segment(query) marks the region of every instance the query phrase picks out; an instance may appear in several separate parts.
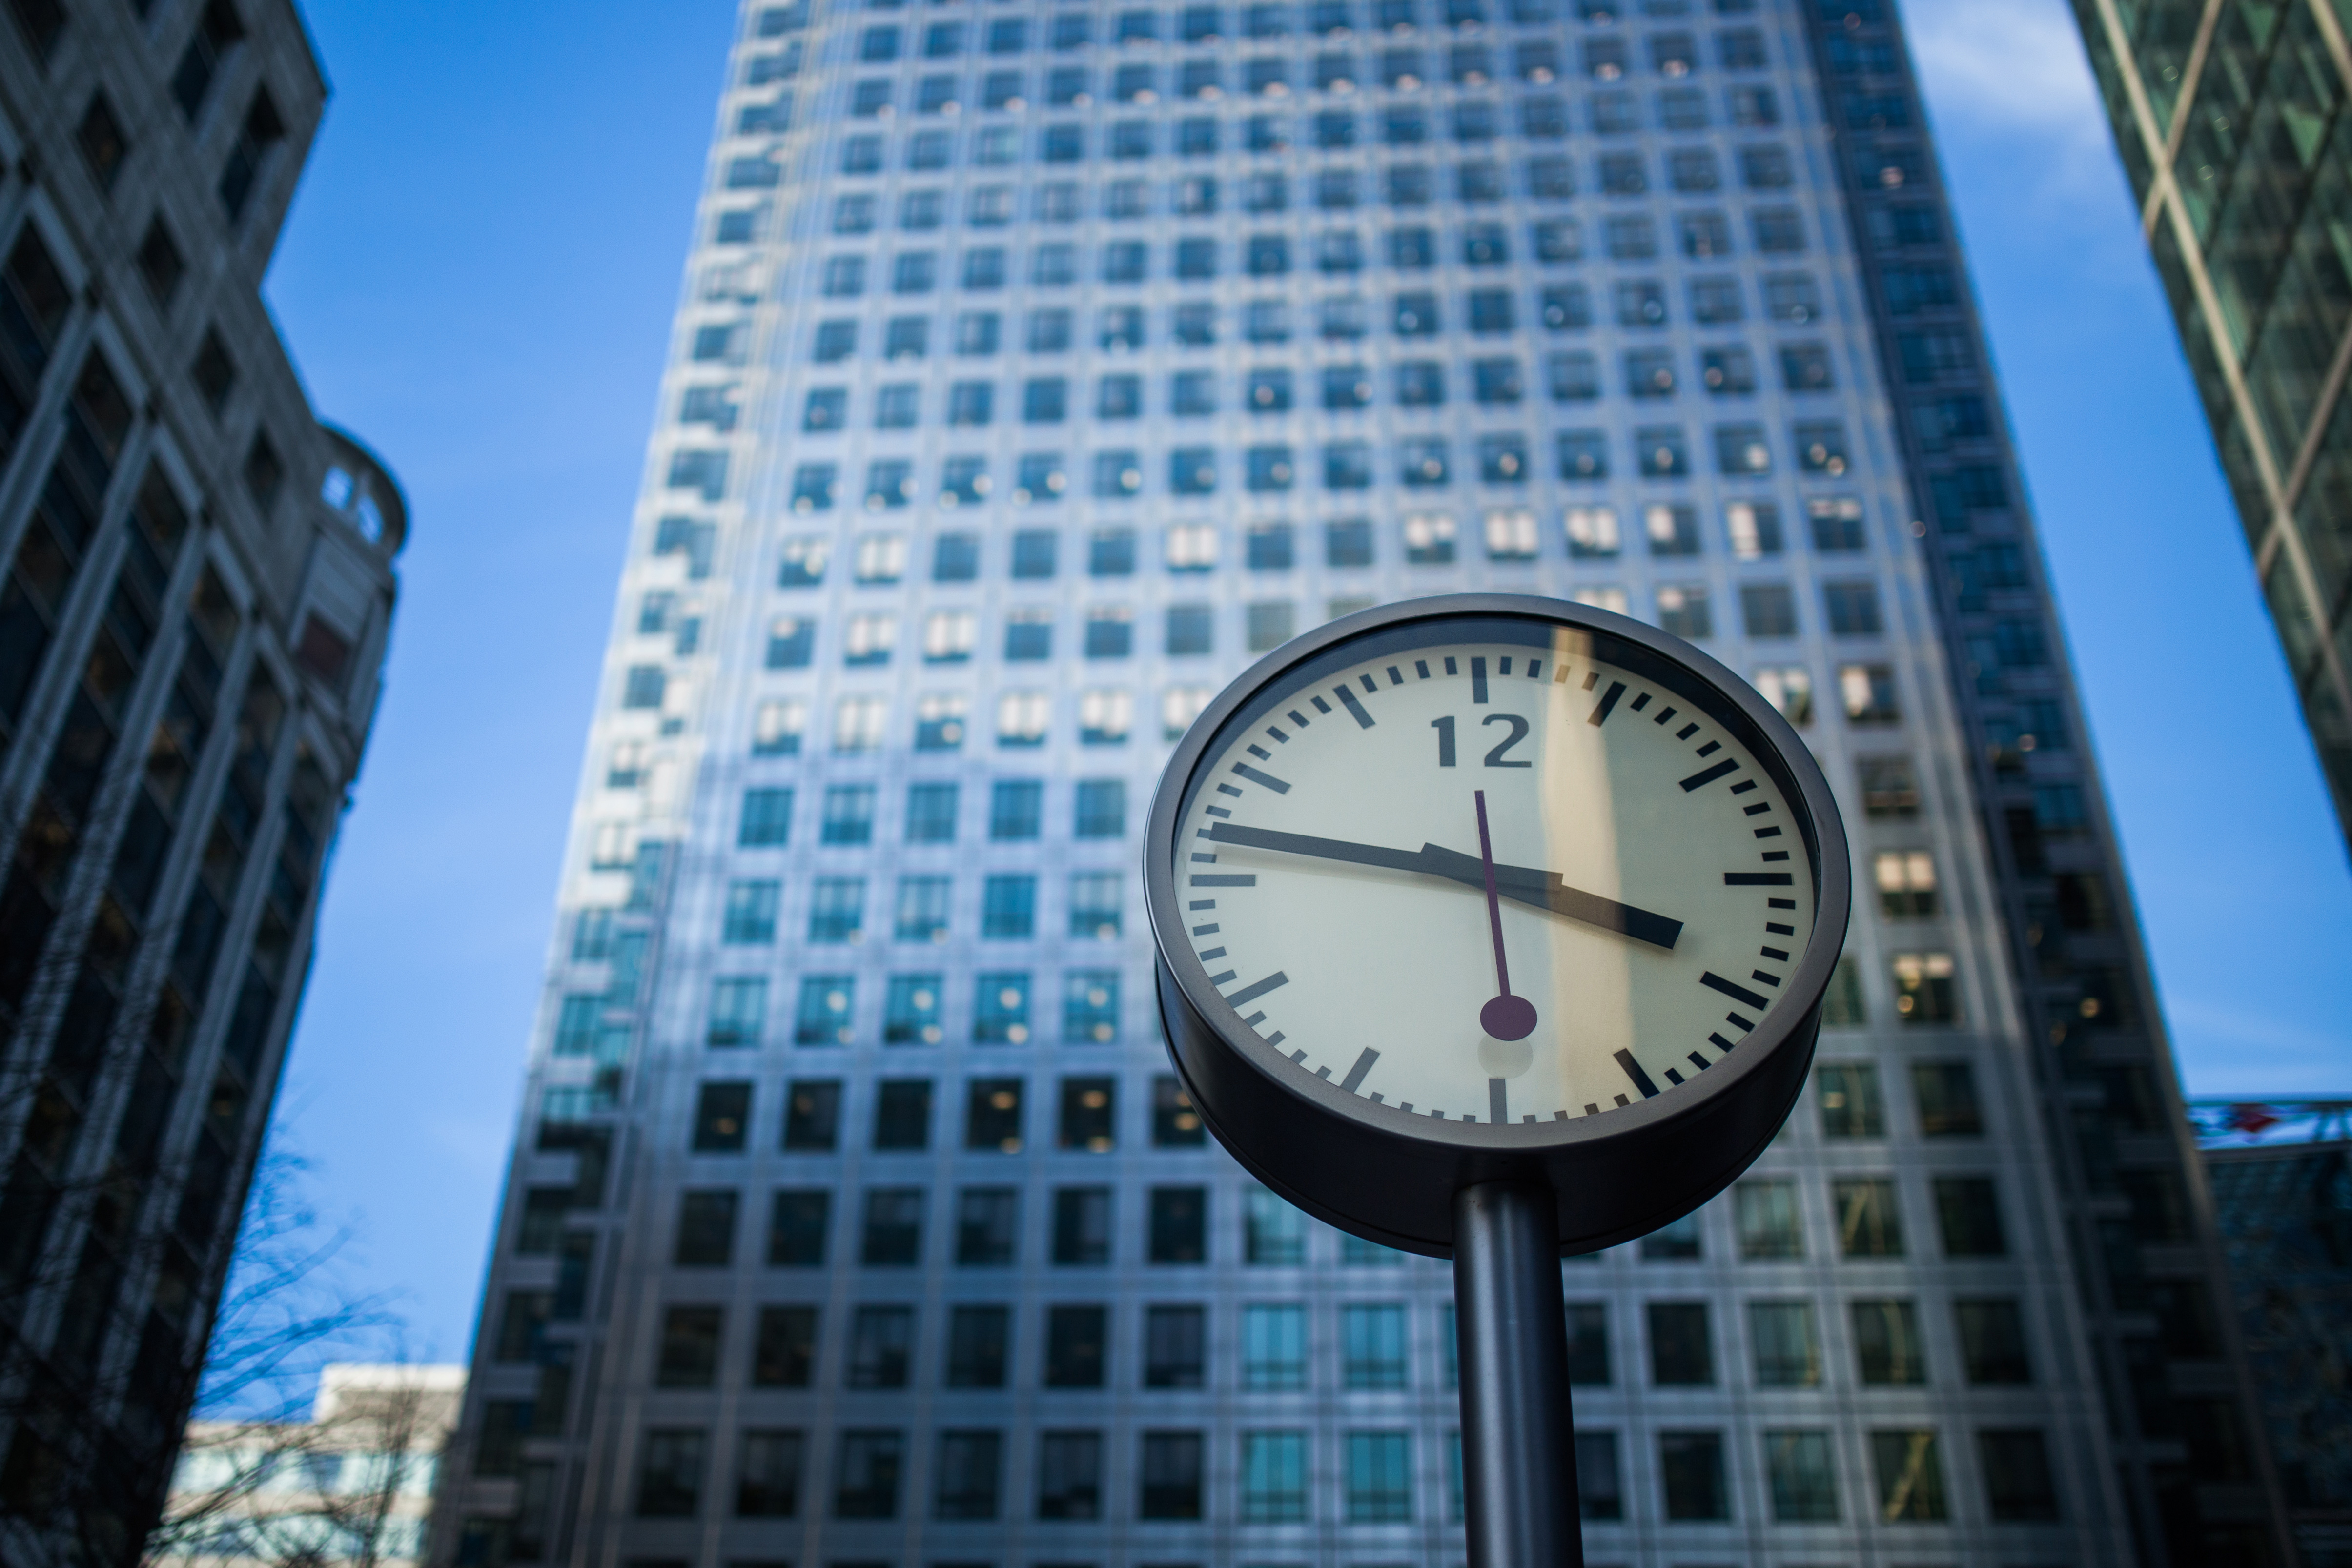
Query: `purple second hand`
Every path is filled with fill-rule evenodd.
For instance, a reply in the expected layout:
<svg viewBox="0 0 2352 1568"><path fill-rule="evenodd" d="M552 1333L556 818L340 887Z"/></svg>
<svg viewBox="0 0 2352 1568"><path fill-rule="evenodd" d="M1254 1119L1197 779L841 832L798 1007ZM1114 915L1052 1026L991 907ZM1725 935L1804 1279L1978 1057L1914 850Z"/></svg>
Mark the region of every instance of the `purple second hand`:
<svg viewBox="0 0 2352 1568"><path fill-rule="evenodd" d="M1499 994L1483 1006L1480 1014L1481 1027L1495 1039L1510 1041L1523 1039L1534 1030L1538 1019L1532 1003L1511 994L1499 911L1499 897L1492 856L1490 834L1483 790L1475 790L1474 797L1479 829L1482 863Z"/></svg>

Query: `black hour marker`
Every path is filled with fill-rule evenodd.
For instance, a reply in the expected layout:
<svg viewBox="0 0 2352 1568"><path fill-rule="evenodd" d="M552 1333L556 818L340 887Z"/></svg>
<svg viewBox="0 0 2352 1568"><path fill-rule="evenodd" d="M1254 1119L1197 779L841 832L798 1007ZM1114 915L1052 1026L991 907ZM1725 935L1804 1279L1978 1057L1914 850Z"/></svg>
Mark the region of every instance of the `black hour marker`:
<svg viewBox="0 0 2352 1568"><path fill-rule="evenodd" d="M1330 1075L1330 1068L1327 1065L1316 1068L1316 1076L1328 1081Z"/></svg>
<svg viewBox="0 0 2352 1568"><path fill-rule="evenodd" d="M1628 1051L1619 1050L1613 1053L1616 1061L1645 1098L1655 1096L1660 1091ZM1627 1103L1622 1095L1617 1100L1621 1106Z"/></svg>
<svg viewBox="0 0 2352 1568"><path fill-rule="evenodd" d="M1679 1086L1686 1081L1677 1070L1672 1068L1664 1069L1664 1075L1672 1085Z"/></svg>
<svg viewBox="0 0 2352 1568"><path fill-rule="evenodd" d="M1687 1058L1696 1068L1703 1071L1709 1065L1706 1059L1697 1052L1694 1051L1687 1053Z"/></svg>
<svg viewBox="0 0 2352 1568"><path fill-rule="evenodd" d="M1752 816L1767 812L1771 809L1771 803L1768 801L1749 805L1743 808L1743 814Z"/></svg>
<svg viewBox="0 0 2352 1568"><path fill-rule="evenodd" d="M1265 733L1279 743L1287 744L1288 735L1278 727L1269 726Z"/></svg>
<svg viewBox="0 0 2352 1568"><path fill-rule="evenodd" d="M1527 676L1530 679L1540 679L1541 660L1531 658L1528 663Z"/></svg>
<svg viewBox="0 0 2352 1568"><path fill-rule="evenodd" d="M1512 659L1508 656L1503 656L1498 659L1497 665L1497 674L1506 676L1510 675L1512 669Z"/></svg>
<svg viewBox="0 0 2352 1568"><path fill-rule="evenodd" d="M1781 983L1781 977L1759 969L1752 969L1750 978L1777 987Z"/></svg>
<svg viewBox="0 0 2352 1568"><path fill-rule="evenodd" d="M1784 963L1789 961L1790 954L1784 949L1766 946L1759 948L1759 953L1769 958Z"/></svg>
<svg viewBox="0 0 2352 1568"><path fill-rule="evenodd" d="M1769 1006L1769 998L1709 971L1706 971L1701 975L1699 983L1744 1004L1760 1009Z"/></svg>
<svg viewBox="0 0 2352 1568"><path fill-rule="evenodd" d="M1203 964L1225 956L1227 953L1227 948L1221 946L1201 951L1198 956Z"/></svg>
<svg viewBox="0 0 2352 1568"><path fill-rule="evenodd" d="M1788 851L1770 851L1762 852L1760 857L1765 862L1784 862L1790 858Z"/></svg>
<svg viewBox="0 0 2352 1568"><path fill-rule="evenodd" d="M1600 1113L1600 1108L1596 1103L1587 1103L1584 1107L1584 1113L1588 1115L1596 1115ZM1623 1103L1621 1097L1620 1103Z"/></svg>
<svg viewBox="0 0 2352 1568"><path fill-rule="evenodd" d="M1374 721L1365 709L1353 691L1349 687L1343 685L1334 687L1334 694L1362 729L1373 727Z"/></svg>
<svg viewBox="0 0 2352 1568"><path fill-rule="evenodd" d="M1219 783L1216 787L1219 793L1237 799L1242 797L1243 791L1228 784Z"/></svg>
<svg viewBox="0 0 2352 1568"><path fill-rule="evenodd" d="M1232 814L1230 810L1223 808L1213 806L1204 807L1204 813L1209 816L1223 820L1230 820Z"/></svg>
<svg viewBox="0 0 2352 1568"><path fill-rule="evenodd" d="M1381 1055L1376 1049L1365 1048L1340 1083L1345 1092L1355 1093Z"/></svg>
<svg viewBox="0 0 2352 1568"><path fill-rule="evenodd" d="M1781 835L1782 830L1776 824L1753 830L1754 837L1760 840Z"/></svg>
<svg viewBox="0 0 2352 1568"><path fill-rule="evenodd" d="M1637 712L1643 710L1651 700L1651 694L1644 692L1637 696L1629 706L1631 710Z"/></svg>
<svg viewBox="0 0 2352 1568"><path fill-rule="evenodd" d="M1793 926L1786 924L1768 922L1766 925L1768 932L1782 936L1793 936Z"/></svg>
<svg viewBox="0 0 2352 1568"><path fill-rule="evenodd" d="M1581 690L1591 691L1599 682L1599 672L1588 672L1581 685Z"/></svg>
<svg viewBox="0 0 2352 1568"><path fill-rule="evenodd" d="M1235 978L1238 972L1232 970L1227 970L1209 977L1211 986L1220 986Z"/></svg>
<svg viewBox="0 0 2352 1568"><path fill-rule="evenodd" d="M1318 713L1328 716L1331 710L1328 702L1318 695L1310 695L1309 702L1317 708Z"/></svg>
<svg viewBox="0 0 2352 1568"><path fill-rule="evenodd" d="M1796 906L1794 899L1769 898L1768 902L1768 907L1775 909L1793 910Z"/></svg>
<svg viewBox="0 0 2352 1568"><path fill-rule="evenodd" d="M1392 686L1402 685L1404 682L1398 666L1392 664L1386 667L1385 673L1388 676Z"/></svg>
<svg viewBox="0 0 2352 1568"><path fill-rule="evenodd" d="M1741 781L1731 788L1730 793L1737 795L1742 794L1754 790L1758 786L1756 780L1750 779Z"/></svg>
<svg viewBox="0 0 2352 1568"><path fill-rule="evenodd" d="M1261 760L1271 760L1271 754L1253 742L1245 747L1249 754Z"/></svg>
<svg viewBox="0 0 2352 1568"><path fill-rule="evenodd" d="M1225 998L1229 1005L1236 1009L1288 983L1286 974L1278 970L1271 975Z"/></svg>
<svg viewBox="0 0 2352 1568"><path fill-rule="evenodd" d="M1794 883L1790 873L1725 873L1724 877L1726 886L1790 886Z"/></svg>
<svg viewBox="0 0 2352 1568"><path fill-rule="evenodd" d="M1369 1096L1370 1102L1375 1104L1382 1103L1384 1099L1381 1093L1375 1092Z"/></svg>
<svg viewBox="0 0 2352 1568"><path fill-rule="evenodd" d="M1726 1020L1744 1032L1752 1032L1756 1027L1754 1022L1736 1013L1727 1013Z"/></svg>
<svg viewBox="0 0 2352 1568"><path fill-rule="evenodd" d="M1451 677L1459 674L1456 659L1453 656L1444 656L1444 673Z"/></svg>
<svg viewBox="0 0 2352 1568"><path fill-rule="evenodd" d="M1191 934L1196 936L1200 936L1217 934L1221 928L1217 923L1210 923L1192 927Z"/></svg>
<svg viewBox="0 0 2352 1568"><path fill-rule="evenodd" d="M1303 1064L1307 1054L1304 1049L1294 1051L1290 1055L1290 1059L1295 1062Z"/></svg>
<svg viewBox="0 0 2352 1568"><path fill-rule="evenodd" d="M1508 1122L1507 1080L1497 1077L1489 1079L1490 1121L1496 1125L1505 1124Z"/></svg>
<svg viewBox="0 0 2352 1568"><path fill-rule="evenodd" d="M1734 1049L1734 1042L1724 1040L1719 1032L1711 1032L1708 1038L1710 1043L1727 1053Z"/></svg>
<svg viewBox="0 0 2352 1568"><path fill-rule="evenodd" d="M1604 694L1597 707L1588 719L1588 723L1596 727L1603 725L1626 689L1623 682L1612 682Z"/></svg>
<svg viewBox="0 0 2352 1568"><path fill-rule="evenodd" d="M1375 694L1378 689L1376 684L1370 674L1360 674L1359 679L1367 694Z"/></svg>
<svg viewBox="0 0 2352 1568"><path fill-rule="evenodd" d="M1216 901L1213 899L1191 900L1187 906L1189 910L1196 911L1215 909L1216 905Z"/></svg>
<svg viewBox="0 0 2352 1568"><path fill-rule="evenodd" d="M1283 1031L1277 1030L1263 1038L1269 1046L1278 1046L1286 1038ZM1255 1014L1244 1020L1245 1024L1253 1028L1264 1020L1265 1015L1262 1011Z"/></svg>
<svg viewBox="0 0 2352 1568"><path fill-rule="evenodd" d="M1736 770L1739 765L1736 759L1727 759L1679 780L1680 786L1685 792L1694 791Z"/></svg>
<svg viewBox="0 0 2352 1568"><path fill-rule="evenodd" d="M1488 682L1486 660L1482 656L1474 656L1471 660L1473 703L1482 705L1488 702Z"/></svg>
<svg viewBox="0 0 2352 1568"><path fill-rule="evenodd" d="M1215 863L1217 857L1213 853L1193 852L1189 859L1195 863Z"/></svg>
<svg viewBox="0 0 2352 1568"><path fill-rule="evenodd" d="M1554 684L1565 684L1569 677L1570 666L1563 661L1555 665L1555 672L1553 677Z"/></svg>
<svg viewBox="0 0 2352 1568"><path fill-rule="evenodd" d="M1696 755L1702 758L1707 757L1721 747L1721 743L1717 741L1710 741L1706 745L1696 749Z"/></svg>
<svg viewBox="0 0 2352 1568"><path fill-rule="evenodd" d="M1695 721L1685 725L1675 733L1675 739L1680 740L1685 740L1700 727Z"/></svg>
<svg viewBox="0 0 2352 1568"><path fill-rule="evenodd" d="M1678 710L1670 705L1664 707L1653 718L1654 724L1662 726L1670 721Z"/></svg>
<svg viewBox="0 0 2352 1568"><path fill-rule="evenodd" d="M1615 1106L1619 1108L1626 1108L1630 1103L1626 1096L1620 1094L1613 1095Z"/></svg>
<svg viewBox="0 0 2352 1568"><path fill-rule="evenodd" d="M1255 883L1255 873L1206 873L1191 875L1188 885L1197 887L1254 887Z"/></svg>
<svg viewBox="0 0 2352 1568"><path fill-rule="evenodd" d="M1288 712L1287 716L1293 723L1302 729L1309 726L1309 722L1305 716L1294 708Z"/></svg>
<svg viewBox="0 0 2352 1568"><path fill-rule="evenodd" d="M1429 668L1426 660L1417 660L1414 666L1417 677L1423 680L1431 678Z"/></svg>
<svg viewBox="0 0 2352 1568"><path fill-rule="evenodd" d="M1271 789L1279 794L1286 794L1291 787L1288 783L1246 764L1234 763L1232 771L1254 783Z"/></svg>

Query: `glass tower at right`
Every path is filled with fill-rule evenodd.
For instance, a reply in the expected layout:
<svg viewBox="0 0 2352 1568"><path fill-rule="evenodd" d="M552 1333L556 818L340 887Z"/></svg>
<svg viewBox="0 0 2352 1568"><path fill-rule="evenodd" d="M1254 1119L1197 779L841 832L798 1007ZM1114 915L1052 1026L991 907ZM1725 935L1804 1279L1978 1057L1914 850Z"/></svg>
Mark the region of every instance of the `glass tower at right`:
<svg viewBox="0 0 2352 1568"><path fill-rule="evenodd" d="M2352 838L2352 402L2342 395L2352 360L2352 120L2343 117L2352 69L2342 8L2326 0L2242 5L2221 0L2074 0L2074 7L2147 241L2168 298L2340 822Z"/></svg>

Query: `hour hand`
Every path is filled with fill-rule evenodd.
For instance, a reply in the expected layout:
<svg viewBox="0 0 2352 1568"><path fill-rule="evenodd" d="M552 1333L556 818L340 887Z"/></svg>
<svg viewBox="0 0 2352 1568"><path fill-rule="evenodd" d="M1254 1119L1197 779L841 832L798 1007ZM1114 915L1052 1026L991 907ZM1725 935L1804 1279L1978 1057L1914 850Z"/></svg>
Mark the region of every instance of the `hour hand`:
<svg viewBox="0 0 2352 1568"><path fill-rule="evenodd" d="M1566 885L1557 873L1498 863L1493 867L1497 894L1672 951L1682 929L1681 922ZM1422 868L1463 883L1482 883L1485 871L1479 858L1425 842L1419 852Z"/></svg>
<svg viewBox="0 0 2352 1568"><path fill-rule="evenodd" d="M1211 841L1437 876L1483 890L1485 874L1481 859L1425 842L1419 850L1402 850L1218 821L1206 831ZM1670 950L1677 940L1683 923L1567 886L1557 874L1538 869L1498 864L1494 868L1498 895Z"/></svg>

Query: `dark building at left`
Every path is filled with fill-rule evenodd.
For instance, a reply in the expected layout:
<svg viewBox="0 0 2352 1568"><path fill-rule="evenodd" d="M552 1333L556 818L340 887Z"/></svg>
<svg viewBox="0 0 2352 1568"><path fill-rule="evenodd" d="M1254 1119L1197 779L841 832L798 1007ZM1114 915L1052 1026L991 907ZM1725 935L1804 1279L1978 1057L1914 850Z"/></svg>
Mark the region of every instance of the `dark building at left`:
<svg viewBox="0 0 2352 1568"><path fill-rule="evenodd" d="M0 1560L24 1568L134 1563L169 1479L306 973L324 863L376 706L406 512L392 476L362 445L314 414L258 289L325 103L326 81L290 0L7 0L0 25Z"/></svg>

